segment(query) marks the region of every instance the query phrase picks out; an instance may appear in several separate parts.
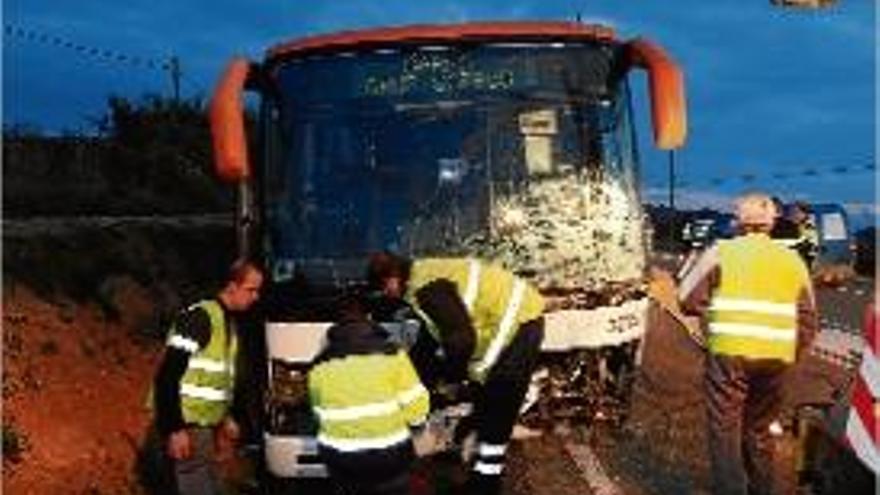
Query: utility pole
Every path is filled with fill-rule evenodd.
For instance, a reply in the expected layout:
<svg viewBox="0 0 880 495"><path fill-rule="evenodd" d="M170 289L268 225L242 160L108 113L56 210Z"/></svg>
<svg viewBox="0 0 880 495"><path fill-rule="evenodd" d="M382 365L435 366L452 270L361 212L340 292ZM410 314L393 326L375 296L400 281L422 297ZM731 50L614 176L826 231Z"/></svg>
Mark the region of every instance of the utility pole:
<svg viewBox="0 0 880 495"><path fill-rule="evenodd" d="M173 54L170 59L169 68L172 80L173 94L173 100L175 104L179 104L180 94L180 80L182 73L179 58Z"/></svg>

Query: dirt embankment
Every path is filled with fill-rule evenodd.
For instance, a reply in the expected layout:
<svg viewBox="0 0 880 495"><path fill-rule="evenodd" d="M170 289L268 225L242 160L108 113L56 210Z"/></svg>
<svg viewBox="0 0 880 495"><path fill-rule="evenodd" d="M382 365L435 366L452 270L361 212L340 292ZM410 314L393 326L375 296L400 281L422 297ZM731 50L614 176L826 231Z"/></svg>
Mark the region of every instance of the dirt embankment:
<svg viewBox="0 0 880 495"><path fill-rule="evenodd" d="M170 317L182 303L209 293L232 257L233 239L231 227L217 226L194 228L191 224L154 226L149 223L91 225L87 222L75 229L38 229L32 232L4 231L3 258L3 493L43 493L108 494L141 492L135 470L137 454L150 419L145 400L154 368L161 354L161 340Z"/></svg>

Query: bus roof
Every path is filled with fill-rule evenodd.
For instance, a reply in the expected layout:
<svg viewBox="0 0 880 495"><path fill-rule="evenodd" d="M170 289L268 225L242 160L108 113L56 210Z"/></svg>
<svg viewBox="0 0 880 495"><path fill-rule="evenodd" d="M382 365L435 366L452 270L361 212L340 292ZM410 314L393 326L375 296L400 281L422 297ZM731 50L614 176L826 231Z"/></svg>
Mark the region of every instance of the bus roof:
<svg viewBox="0 0 880 495"><path fill-rule="evenodd" d="M616 38L613 29L605 26L570 22L480 22L453 24L433 24L412 25L339 32L301 38L277 45L269 49L266 54L266 61L271 62L286 58L369 48L378 48L408 44L453 43L494 41L501 42L529 42L555 40L562 41L612 41Z"/></svg>

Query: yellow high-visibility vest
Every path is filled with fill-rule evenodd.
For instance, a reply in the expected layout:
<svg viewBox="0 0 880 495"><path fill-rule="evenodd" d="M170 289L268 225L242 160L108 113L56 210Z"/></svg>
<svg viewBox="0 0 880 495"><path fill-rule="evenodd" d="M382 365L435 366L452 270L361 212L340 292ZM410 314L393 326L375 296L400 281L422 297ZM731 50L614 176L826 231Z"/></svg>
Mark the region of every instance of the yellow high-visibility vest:
<svg viewBox="0 0 880 495"><path fill-rule="evenodd" d="M186 422L203 426L217 425L227 413L232 400L234 380L234 366L237 353L237 340L233 331L227 327L222 307L216 300L206 300L197 304L208 314L211 327L211 336L207 346L190 355L187 369L180 381L180 391L182 415ZM177 346L198 345L175 332L173 328L169 334L169 345Z"/></svg>
<svg viewBox="0 0 880 495"><path fill-rule="evenodd" d="M453 282L466 307L476 333L476 344L469 368L471 379L482 381L502 352L513 339L520 325L540 317L544 310L544 299L535 287L498 265L467 258L429 258L417 260L413 263L406 296L408 302L421 313L434 337L439 341L439 331L431 320L420 311L415 295L418 290L435 280L444 279Z"/></svg>
<svg viewBox="0 0 880 495"><path fill-rule="evenodd" d="M709 312L709 349L712 353L758 359L776 359L789 363L794 361L797 344L797 300L803 289L810 289L810 280L806 267L797 253L775 243L766 234L749 234L732 240L718 242L718 248L721 278L719 287L713 295Z"/></svg>
<svg viewBox="0 0 880 495"><path fill-rule="evenodd" d="M420 381L406 353L399 350L396 354L354 354L321 362L308 373L308 383L310 404L319 422L318 442L337 451L350 452L390 448L410 439L409 427L424 423L429 409L429 394Z"/></svg>

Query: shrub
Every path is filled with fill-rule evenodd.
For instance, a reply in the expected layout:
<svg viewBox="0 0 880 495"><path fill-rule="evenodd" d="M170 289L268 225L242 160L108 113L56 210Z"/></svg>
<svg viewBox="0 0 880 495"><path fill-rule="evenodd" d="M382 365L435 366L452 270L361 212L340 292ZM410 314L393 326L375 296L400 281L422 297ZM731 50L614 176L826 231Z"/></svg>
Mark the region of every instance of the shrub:
<svg viewBox="0 0 880 495"><path fill-rule="evenodd" d="M2 450L4 463L6 462L17 463L21 461L25 450L27 449L27 438L25 434L17 429L13 424L4 424L2 428Z"/></svg>

